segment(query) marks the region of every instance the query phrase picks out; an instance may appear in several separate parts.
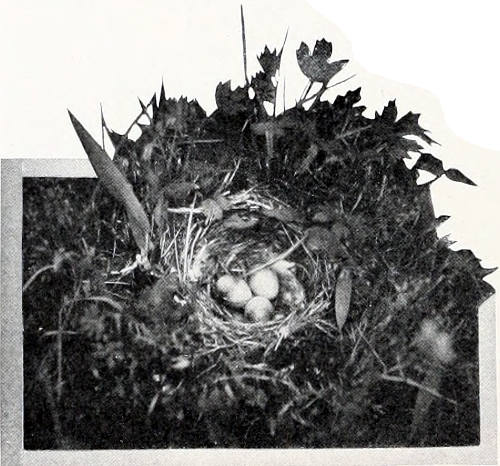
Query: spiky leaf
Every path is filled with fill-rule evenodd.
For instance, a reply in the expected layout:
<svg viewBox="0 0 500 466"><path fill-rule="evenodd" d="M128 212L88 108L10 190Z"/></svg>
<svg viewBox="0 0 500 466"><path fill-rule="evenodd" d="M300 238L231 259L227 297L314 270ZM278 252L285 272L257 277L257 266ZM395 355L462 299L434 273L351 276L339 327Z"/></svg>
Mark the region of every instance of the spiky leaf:
<svg viewBox="0 0 500 466"><path fill-rule="evenodd" d="M97 175L110 194L119 202L125 206L129 220L131 230L137 245L145 253L149 245L149 231L150 227L148 218L142 206L136 196L131 185L105 152L92 137L72 113L68 111L72 124Z"/></svg>

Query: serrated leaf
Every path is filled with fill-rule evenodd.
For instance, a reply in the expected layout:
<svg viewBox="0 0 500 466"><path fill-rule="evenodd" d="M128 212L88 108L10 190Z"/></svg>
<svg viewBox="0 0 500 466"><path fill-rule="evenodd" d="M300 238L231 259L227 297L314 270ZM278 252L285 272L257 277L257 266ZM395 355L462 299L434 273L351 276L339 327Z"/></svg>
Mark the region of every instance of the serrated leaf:
<svg viewBox="0 0 500 466"><path fill-rule="evenodd" d="M264 102L264 101L274 103L275 97L276 89L271 80L270 76L262 72L259 72L252 78L251 85L259 101Z"/></svg>
<svg viewBox="0 0 500 466"><path fill-rule="evenodd" d="M148 247L152 247L149 238L149 231L150 227L148 218L142 206L136 196L131 185L105 152L85 129L72 113L68 111L72 124L97 175L105 187L112 196L126 208L128 218L131 230L136 243L142 252L147 252Z"/></svg>
<svg viewBox="0 0 500 466"><path fill-rule="evenodd" d="M444 172L444 173L446 177L453 181L459 182L470 185L474 186L478 186L473 181L466 177L463 173L456 169L449 169Z"/></svg>
<svg viewBox="0 0 500 466"><path fill-rule="evenodd" d="M278 70L280 66L281 56L281 51L279 54L276 49L272 53L266 45L264 50L262 54L257 57L260 64L265 74L271 77L275 75Z"/></svg>
<svg viewBox="0 0 500 466"><path fill-rule="evenodd" d="M235 115L239 113L248 112L250 104L250 99L248 95L248 87L239 87L232 91L231 88L231 82L229 81L217 85L215 97L217 106L219 110L229 115Z"/></svg>
<svg viewBox="0 0 500 466"><path fill-rule="evenodd" d="M393 100L388 102L388 103L384 108L381 114L376 113L376 115L386 122L391 124L395 122L397 118L397 108L395 102L395 100Z"/></svg>
<svg viewBox="0 0 500 466"><path fill-rule="evenodd" d="M328 61L332 53L332 44L323 39L321 41L317 41L312 54L311 54L308 46L303 41L296 53L297 60L301 70L311 81L325 84L329 82L333 76L343 69L348 60L342 60L331 62Z"/></svg>
<svg viewBox="0 0 500 466"><path fill-rule="evenodd" d="M340 331L341 331L348 317L350 307L352 290L352 275L350 269L344 269L340 272L335 289L335 313L337 325Z"/></svg>
<svg viewBox="0 0 500 466"><path fill-rule="evenodd" d="M419 122L420 114L409 112L403 116L395 123L394 127L394 131L401 136L408 136L412 135L420 138L428 144L436 143L432 138L428 136L427 131L420 126Z"/></svg>
<svg viewBox="0 0 500 466"><path fill-rule="evenodd" d="M442 176L445 172L444 170L442 161L438 159L432 155L428 153L423 153L419 158L413 167L413 170L421 169L427 171L432 174L438 177Z"/></svg>

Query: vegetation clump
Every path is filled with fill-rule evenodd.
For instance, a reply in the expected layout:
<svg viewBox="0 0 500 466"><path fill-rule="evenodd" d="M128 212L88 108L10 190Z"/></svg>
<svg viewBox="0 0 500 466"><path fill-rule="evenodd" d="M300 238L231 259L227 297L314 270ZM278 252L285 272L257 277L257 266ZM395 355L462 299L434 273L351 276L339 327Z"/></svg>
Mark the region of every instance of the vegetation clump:
<svg viewBox="0 0 500 466"><path fill-rule="evenodd" d="M479 436L477 309L493 291L482 279L488 273L470 251L452 251L448 239L437 237L436 227L447 218L434 216L428 184L417 184L418 169L473 185L458 169L443 170L442 164L429 153L433 140L419 125L417 114L398 115L394 100L372 118L365 117L359 88L328 102L321 98L348 60L331 61L332 44L321 39L311 51L303 42L297 51L298 66L310 81L296 105L276 115L276 101L281 53L267 49L258 57L262 70L234 91L228 81L216 88L217 111L208 116L196 101L166 98L164 88L145 105L131 127L139 124L142 136L135 140L104 127L113 143L115 156L112 160L71 113L71 121L100 180L26 180L24 202L25 448L302 447L364 447L478 444ZM404 163L409 151L422 154L410 170ZM264 104L275 107L270 116Z"/></svg>

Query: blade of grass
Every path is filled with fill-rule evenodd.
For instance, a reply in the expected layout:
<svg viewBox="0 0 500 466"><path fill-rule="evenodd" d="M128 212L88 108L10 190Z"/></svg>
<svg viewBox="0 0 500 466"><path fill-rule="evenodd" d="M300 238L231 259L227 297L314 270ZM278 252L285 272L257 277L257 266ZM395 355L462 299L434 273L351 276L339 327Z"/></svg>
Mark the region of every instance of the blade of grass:
<svg viewBox="0 0 500 466"><path fill-rule="evenodd" d="M148 218L142 206L136 196L131 185L105 152L70 111L68 111L73 126L96 173L108 191L114 198L125 206L133 236L137 245L141 250L145 254L150 246L149 239L149 233L150 227Z"/></svg>
<svg viewBox="0 0 500 466"><path fill-rule="evenodd" d="M249 83L247 69L247 49L246 42L245 25L243 9L243 5L240 5L240 13L241 21L242 35L243 55L244 69L244 73L246 85L250 84Z"/></svg>

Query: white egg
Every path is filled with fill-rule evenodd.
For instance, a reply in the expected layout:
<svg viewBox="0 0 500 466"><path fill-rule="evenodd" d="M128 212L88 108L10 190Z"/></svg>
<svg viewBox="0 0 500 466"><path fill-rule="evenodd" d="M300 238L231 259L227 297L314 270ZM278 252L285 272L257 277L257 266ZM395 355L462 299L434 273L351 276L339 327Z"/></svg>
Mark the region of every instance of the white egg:
<svg viewBox="0 0 500 466"><path fill-rule="evenodd" d="M266 268L265 269L255 272L250 278L249 284L251 289L256 296L264 297L270 300L274 299L278 296L279 290L279 283L277 274L273 270Z"/></svg>
<svg viewBox="0 0 500 466"><path fill-rule="evenodd" d="M226 275L222 275L217 281L216 283L216 287L217 291L224 295L225 295L231 291L237 283L237 279L231 275L227 274Z"/></svg>
<svg viewBox="0 0 500 466"><path fill-rule="evenodd" d="M226 299L231 306L237 308L244 308L247 303L251 300L253 295L249 286L244 280L240 279L236 283L230 290L227 294Z"/></svg>
<svg viewBox="0 0 500 466"><path fill-rule="evenodd" d="M274 311L274 307L270 300L264 297L260 296L256 296L251 299L245 306L245 316L249 321L254 322L266 322L270 320L273 312Z"/></svg>

